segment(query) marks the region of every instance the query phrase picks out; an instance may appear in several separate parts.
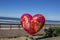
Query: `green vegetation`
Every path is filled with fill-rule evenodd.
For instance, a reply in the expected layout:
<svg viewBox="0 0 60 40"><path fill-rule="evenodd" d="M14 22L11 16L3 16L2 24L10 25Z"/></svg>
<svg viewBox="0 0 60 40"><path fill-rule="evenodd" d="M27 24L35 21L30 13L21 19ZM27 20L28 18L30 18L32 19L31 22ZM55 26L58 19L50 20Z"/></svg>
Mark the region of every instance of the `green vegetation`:
<svg viewBox="0 0 60 40"><path fill-rule="evenodd" d="M47 38L52 37L60 36L60 27L51 27L47 29L46 28L44 29L45 35L44 34L40 34L32 35L33 36L42 36L44 37L35 38L38 39L43 39ZM33 40L33 37L31 37L29 38ZM28 36L29 35L25 36L28 37ZM26 38L26 40L27 40L27 39Z"/></svg>
<svg viewBox="0 0 60 40"><path fill-rule="evenodd" d="M44 30L46 34L45 33L44 37L53 37L60 36L60 27L51 27L47 29L44 29Z"/></svg>

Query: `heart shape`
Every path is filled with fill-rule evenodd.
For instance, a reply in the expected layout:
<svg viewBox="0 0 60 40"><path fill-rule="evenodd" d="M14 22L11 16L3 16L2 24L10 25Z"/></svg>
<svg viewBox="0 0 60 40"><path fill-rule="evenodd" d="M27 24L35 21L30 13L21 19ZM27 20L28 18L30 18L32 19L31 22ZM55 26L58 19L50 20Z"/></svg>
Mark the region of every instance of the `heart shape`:
<svg viewBox="0 0 60 40"><path fill-rule="evenodd" d="M32 35L33 34L34 34L41 30L42 29L45 22L45 19L43 15L39 14L34 15L33 17L29 14L25 14L21 16L21 21L20 19L21 24L25 31Z"/></svg>

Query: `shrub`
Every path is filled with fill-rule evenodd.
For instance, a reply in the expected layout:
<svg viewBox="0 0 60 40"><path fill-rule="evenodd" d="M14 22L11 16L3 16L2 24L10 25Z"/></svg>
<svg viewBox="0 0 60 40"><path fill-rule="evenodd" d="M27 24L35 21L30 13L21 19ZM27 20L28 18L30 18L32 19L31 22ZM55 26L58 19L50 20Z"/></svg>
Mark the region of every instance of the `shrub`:
<svg viewBox="0 0 60 40"><path fill-rule="evenodd" d="M60 36L60 27L51 27L47 29L44 29L45 33L46 33L45 36L50 37L56 36Z"/></svg>

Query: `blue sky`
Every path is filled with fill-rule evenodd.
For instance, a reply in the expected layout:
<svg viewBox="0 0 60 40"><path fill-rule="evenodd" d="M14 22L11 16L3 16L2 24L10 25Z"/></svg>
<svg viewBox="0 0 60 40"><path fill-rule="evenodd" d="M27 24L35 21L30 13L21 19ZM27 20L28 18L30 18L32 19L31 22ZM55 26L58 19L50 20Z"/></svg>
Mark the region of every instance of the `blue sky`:
<svg viewBox="0 0 60 40"><path fill-rule="evenodd" d="M13 17L20 18L22 14L23 15L25 13L30 13L28 14L34 15L38 13L39 14L41 14L45 16L45 19L50 20L60 20L60 0L0 0L0 16L9 17Z"/></svg>

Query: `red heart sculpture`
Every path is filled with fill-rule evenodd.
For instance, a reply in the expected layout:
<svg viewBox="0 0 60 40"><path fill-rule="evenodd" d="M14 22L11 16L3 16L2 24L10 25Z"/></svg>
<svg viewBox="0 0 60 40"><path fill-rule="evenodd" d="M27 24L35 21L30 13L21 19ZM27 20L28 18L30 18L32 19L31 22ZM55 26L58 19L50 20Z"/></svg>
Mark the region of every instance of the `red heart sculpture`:
<svg viewBox="0 0 60 40"><path fill-rule="evenodd" d="M25 14L21 16L21 21L20 21L22 26L26 32L27 31L30 35L31 33L31 35L36 33L41 30L45 22L45 20L44 16L40 15L42 14L37 14L32 17L30 14Z"/></svg>

